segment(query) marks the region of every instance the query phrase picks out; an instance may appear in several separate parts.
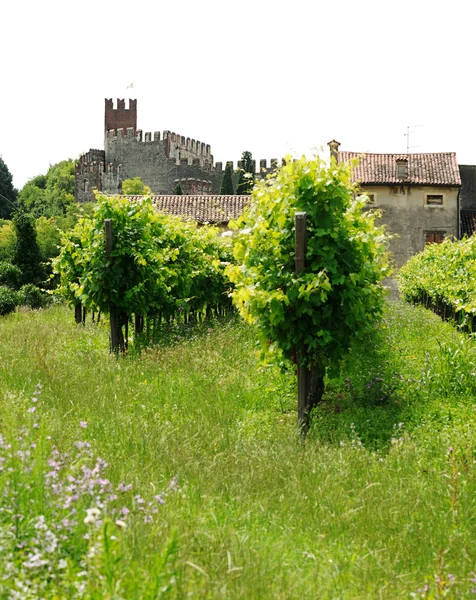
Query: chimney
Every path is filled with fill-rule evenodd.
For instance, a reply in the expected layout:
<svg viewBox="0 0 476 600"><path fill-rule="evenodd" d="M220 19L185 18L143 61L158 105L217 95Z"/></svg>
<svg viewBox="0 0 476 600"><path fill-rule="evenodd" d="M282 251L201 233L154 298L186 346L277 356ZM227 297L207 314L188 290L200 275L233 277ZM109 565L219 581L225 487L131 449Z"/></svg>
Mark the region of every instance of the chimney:
<svg viewBox="0 0 476 600"><path fill-rule="evenodd" d="M396 161L396 171L397 179L402 180L406 180L408 177L408 160L409 159L401 157L403 158L397 158Z"/></svg>
<svg viewBox="0 0 476 600"><path fill-rule="evenodd" d="M338 149L340 145L340 143L333 139L332 141L328 142L328 145L330 149L330 154L331 162L333 158L337 164L338 160Z"/></svg>

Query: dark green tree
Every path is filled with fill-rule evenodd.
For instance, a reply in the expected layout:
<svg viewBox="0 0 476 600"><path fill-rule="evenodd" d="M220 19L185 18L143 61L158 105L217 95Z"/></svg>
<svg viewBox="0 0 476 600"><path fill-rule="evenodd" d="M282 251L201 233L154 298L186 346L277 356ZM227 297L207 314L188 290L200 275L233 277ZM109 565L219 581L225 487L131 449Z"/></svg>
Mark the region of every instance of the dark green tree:
<svg viewBox="0 0 476 600"><path fill-rule="evenodd" d="M44 280L45 275L42 263L42 255L38 244L34 218L30 215L23 212L17 212L14 217L13 221L16 233L16 241L12 261L13 264L20 268L22 273L21 280L22 285L30 283L38 284Z"/></svg>
<svg viewBox="0 0 476 600"><path fill-rule="evenodd" d="M227 162L221 185L220 194L223 195L234 195L232 176L232 164Z"/></svg>
<svg viewBox="0 0 476 600"><path fill-rule="evenodd" d="M173 190L173 195L183 195L183 191L181 187L180 183L178 183Z"/></svg>
<svg viewBox="0 0 476 600"><path fill-rule="evenodd" d="M242 167L239 173L237 185L236 194L241 195L246 195L250 194L254 184L254 163L251 152L245 150L242 154Z"/></svg>
<svg viewBox="0 0 476 600"><path fill-rule="evenodd" d="M0 218L7 219L11 219L12 211L15 209L17 196L17 190L13 187L12 176L7 166L0 156Z"/></svg>

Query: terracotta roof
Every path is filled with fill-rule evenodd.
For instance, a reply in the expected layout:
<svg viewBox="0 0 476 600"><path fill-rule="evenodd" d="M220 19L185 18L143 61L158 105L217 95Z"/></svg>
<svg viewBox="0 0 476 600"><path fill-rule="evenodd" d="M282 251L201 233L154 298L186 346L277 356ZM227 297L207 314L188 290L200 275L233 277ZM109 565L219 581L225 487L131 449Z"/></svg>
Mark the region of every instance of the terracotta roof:
<svg viewBox="0 0 476 600"><path fill-rule="evenodd" d="M469 237L475 233L476 229L476 211L460 210L460 222L461 236L465 235Z"/></svg>
<svg viewBox="0 0 476 600"><path fill-rule="evenodd" d="M360 162L353 168L353 179L364 184L380 184L456 186L461 186L461 180L455 153L402 154L378 154L350 152L338 151L338 162L345 162L358 158ZM397 160L408 160L408 173L406 179L397 178Z"/></svg>
<svg viewBox="0 0 476 600"><path fill-rule="evenodd" d="M194 220L200 223L221 224L225 224L233 219L237 219L242 213L246 204L250 199L250 195L152 195L152 203L158 211L177 216L190 220ZM127 196L132 199L138 199L142 196Z"/></svg>

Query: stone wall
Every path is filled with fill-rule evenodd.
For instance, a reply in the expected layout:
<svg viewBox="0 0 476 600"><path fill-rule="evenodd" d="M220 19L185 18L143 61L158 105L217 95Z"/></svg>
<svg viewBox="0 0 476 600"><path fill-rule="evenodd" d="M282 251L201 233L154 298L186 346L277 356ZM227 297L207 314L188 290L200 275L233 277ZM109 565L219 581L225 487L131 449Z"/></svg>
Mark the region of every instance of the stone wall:
<svg viewBox="0 0 476 600"><path fill-rule="evenodd" d="M388 232L396 236L390 241L390 247L396 267L400 267L412 256L416 253L422 251L425 245L425 233L430 232L442 232L445 237L458 236L458 187L414 186L397 186L364 186L365 191L375 197L375 208L382 210L382 217L381 221L386 227ZM443 205L429 205L426 200L428 194L443 194Z"/></svg>

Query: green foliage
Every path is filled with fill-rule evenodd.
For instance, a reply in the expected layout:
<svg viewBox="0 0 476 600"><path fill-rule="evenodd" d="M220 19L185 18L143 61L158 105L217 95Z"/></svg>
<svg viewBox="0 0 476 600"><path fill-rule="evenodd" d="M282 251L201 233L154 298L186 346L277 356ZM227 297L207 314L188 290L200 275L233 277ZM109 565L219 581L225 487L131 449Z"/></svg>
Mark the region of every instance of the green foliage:
<svg viewBox="0 0 476 600"><path fill-rule="evenodd" d="M151 191L150 187L145 185L139 177L134 177L136 178L127 179L122 182L122 193L125 195L150 195Z"/></svg>
<svg viewBox="0 0 476 600"><path fill-rule="evenodd" d="M0 315L5 315L11 312L13 312L18 304L18 296L16 292L10 288L0 284Z"/></svg>
<svg viewBox="0 0 476 600"><path fill-rule="evenodd" d="M172 193L175 195L183 195L183 191L181 186L180 183L176 185Z"/></svg>
<svg viewBox="0 0 476 600"><path fill-rule="evenodd" d="M67 309L58 305L44 311L25 311L0 321L0 422L5 448L0 449L4 469L0 473L2 552L0 556L0 596L7 598L73 599L81 594L75 584L83 583L83 598L135 599L180 598L285 600L289 598L348 599L472 598L474 585L476 473L476 412L474 408L474 342L424 309L403 303L389 303L382 320L367 337L355 341L339 379L329 381L324 401L318 406L306 444L299 443L293 411L296 381L273 366L262 369L255 354L255 330L239 320L219 324L136 356L131 352L119 361L107 355L108 320L76 328ZM58 541L52 552L42 552L41 560L49 561L35 569L22 565L39 551L36 526L39 515ZM386 388L393 386L394 370L403 377L387 402L376 405L371 381L382 376ZM111 509L125 506L131 511L124 519L128 527L111 529ZM64 495L73 484L82 491L91 482L94 494L83 493L65 509ZM84 524L88 509L99 506L103 524ZM445 381L451 360L434 340L438 339L455 354L452 379ZM150 500L158 511L149 523L143 521ZM163 505L156 504L153 496L168 488L172 485ZM464 384L448 396L457 374ZM39 380L44 385L41 395L31 394ZM121 483L134 486L129 492L118 489ZM95 469L100 456L108 467ZM428 392L426 371L434 379Z"/></svg>
<svg viewBox="0 0 476 600"><path fill-rule="evenodd" d="M21 270L16 266L10 263L11 262L1 261L0 264L0 285L9 287L13 289L17 289L19 288L22 275Z"/></svg>
<svg viewBox="0 0 476 600"><path fill-rule="evenodd" d="M63 238L61 252L54 262L54 271L60 278L59 292L73 305L79 302L87 307L107 312L111 304L117 307L123 314L154 315L159 314L169 319L177 311L203 310L207 305L215 305L223 300L226 290L222 262L222 248L214 228L199 228L193 223L185 223L178 218L156 212L149 198L134 202L122 197L107 197L98 195L98 203L92 218L80 220L75 228ZM104 219L112 219L114 244L111 259L106 258Z"/></svg>
<svg viewBox="0 0 476 600"><path fill-rule="evenodd" d="M251 152L245 150L242 154L242 159L243 165L239 172L237 186L236 190L236 194L241 195L246 195L250 194L254 184L255 169L255 165Z"/></svg>
<svg viewBox="0 0 476 600"><path fill-rule="evenodd" d="M38 245L34 220L32 216L21 212L15 214L13 221L16 234L16 239L12 261L22 272L21 283L23 284L32 283L37 284L43 281L45 277L42 261L42 257L40 249Z"/></svg>
<svg viewBox="0 0 476 600"><path fill-rule="evenodd" d="M223 195L234 195L233 184L232 175L233 175L232 171L232 167L231 163L227 163L225 169L221 185L220 194Z"/></svg>
<svg viewBox="0 0 476 600"><path fill-rule="evenodd" d="M17 195L17 191L13 186L12 176L6 164L0 156L0 219L9 219L16 206Z"/></svg>
<svg viewBox="0 0 476 600"><path fill-rule="evenodd" d="M58 215L65 215L70 208L74 203L75 165L76 161L68 159L51 166L46 174L37 176L27 182L20 192L18 198L19 205L21 209L32 214L36 217L44 216L51 217Z"/></svg>
<svg viewBox="0 0 476 600"><path fill-rule="evenodd" d="M13 255L15 242L15 234L14 227L12 222L8 220L3 220L5 221L0 221L0 261L10 261Z"/></svg>
<svg viewBox="0 0 476 600"><path fill-rule="evenodd" d="M48 296L41 291L38 287L33 284L26 284L20 288L18 294L19 304L35 309L43 308L47 304Z"/></svg>
<svg viewBox="0 0 476 600"><path fill-rule="evenodd" d="M36 220L35 226L38 245L40 249L43 260L46 261L58 255L61 236L61 232L59 228L56 224L56 219L54 218L41 217Z"/></svg>
<svg viewBox="0 0 476 600"><path fill-rule="evenodd" d="M421 303L434 309L447 318L453 318L462 325L473 329L473 323L476 307L476 236L457 241L446 239L442 244L428 244L422 252L412 257L400 270L398 276L399 288L403 298L408 302Z"/></svg>
<svg viewBox="0 0 476 600"><path fill-rule="evenodd" d="M355 197L355 189L350 180L350 171L347 166L333 164L329 169L318 158L310 161L303 159L294 162L290 161L275 174L256 184L251 203L238 223L241 228L234 249L237 265L231 265L226 271L236 286L232 299L246 320L258 326L264 352L278 350L284 359L294 361L298 353L303 365L326 364L332 359L337 362L347 349L352 336L373 326L382 311L384 292L380 282L389 272L384 230L375 225L376 212L364 211L366 197ZM297 211L306 211L308 232L305 270L295 277L295 237L294 216Z"/></svg>

